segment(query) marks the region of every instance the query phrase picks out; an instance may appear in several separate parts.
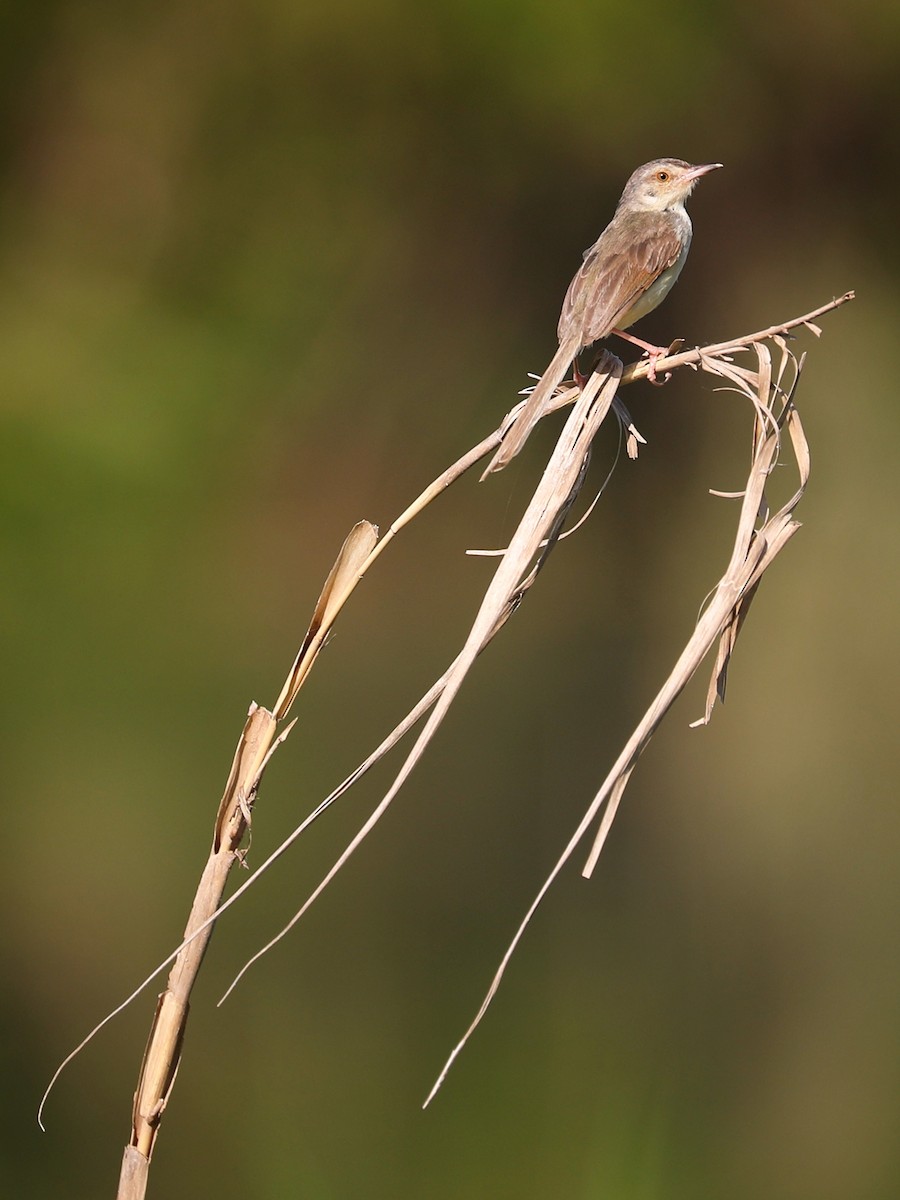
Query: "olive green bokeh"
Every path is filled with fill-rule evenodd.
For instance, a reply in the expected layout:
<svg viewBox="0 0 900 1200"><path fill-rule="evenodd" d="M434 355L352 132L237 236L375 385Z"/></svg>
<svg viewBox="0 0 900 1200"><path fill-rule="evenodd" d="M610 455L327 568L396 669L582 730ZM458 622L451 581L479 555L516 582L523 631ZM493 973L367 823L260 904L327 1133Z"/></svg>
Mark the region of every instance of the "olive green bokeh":
<svg viewBox="0 0 900 1200"><path fill-rule="evenodd" d="M390 780L387 767L333 812L217 931L195 1001L186 1055L151 1174L151 1196L510 1198L886 1200L900 1188L898 855L897 410L892 363L899 309L896 220L899 21L895 4L708 3L321 3L21 4L0 43L0 300L6 824L2 1177L11 1196L112 1196L153 993L113 1024L60 1081L39 1135L33 1108L56 1062L167 951L182 927L246 705L273 702L331 561L351 523L365 516L385 527L421 487L493 425L552 352L559 305L582 249L598 236L632 167L659 154L726 164L693 198L694 249L678 288L638 332L652 339L716 340L801 313L854 286L860 299L826 320L798 394L814 460L802 531L764 582L733 663L728 704L707 731L686 728L702 709L702 687L685 696L641 764L595 880L564 877L526 938L493 1011L426 1115L417 1108L472 1012L521 913L677 652L727 555L733 511L707 491L741 486L749 413L699 376L627 396L648 445L636 466L622 463L589 526L559 549L527 603L481 662L392 814L302 926L217 1010L213 1004L235 970L302 900ZM549 431L509 471L482 486L466 480L396 543L353 600L297 707L298 726L267 778L254 825L254 863L384 735L459 647L490 567L462 551L508 538Z"/></svg>

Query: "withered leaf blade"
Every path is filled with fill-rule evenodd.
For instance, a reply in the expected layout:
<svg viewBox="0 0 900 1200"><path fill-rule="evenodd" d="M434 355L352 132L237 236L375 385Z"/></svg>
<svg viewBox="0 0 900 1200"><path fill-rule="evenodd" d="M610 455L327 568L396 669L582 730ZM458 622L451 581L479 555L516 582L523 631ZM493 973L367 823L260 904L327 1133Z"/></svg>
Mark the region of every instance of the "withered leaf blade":
<svg viewBox="0 0 900 1200"><path fill-rule="evenodd" d="M275 733L276 722L272 713L254 703L250 707L243 731L238 743L229 775L218 809L214 831L213 850L217 853L222 842L223 831L236 804L246 803L250 799L257 784L259 774Z"/></svg>
<svg viewBox="0 0 900 1200"><path fill-rule="evenodd" d="M327 578L314 610L308 630L273 711L278 720L286 715L315 660L329 630L344 603L358 581L378 540L378 527L363 519L351 529Z"/></svg>
<svg viewBox="0 0 900 1200"><path fill-rule="evenodd" d="M592 873L640 754L675 701L718 640L719 649L703 721L708 721L715 699L723 694L728 663L748 608L763 573L799 526L791 513L804 492L808 475L809 453L792 400L802 365L780 341L782 356L777 379L773 379L772 356L767 347L756 348L756 371L734 364L726 351L752 350L752 345L706 348L699 356L702 370L727 379L754 407L751 469L744 488L733 550L727 568L675 665L628 741L521 921L500 962L476 1015L448 1058L424 1104L429 1105L451 1067L485 1015L501 983L510 960L544 896L598 816L601 822L582 874ZM796 493L782 509L772 515L766 496L766 485L784 447L780 432L787 426L800 480ZM782 383L788 370L794 374L789 387Z"/></svg>

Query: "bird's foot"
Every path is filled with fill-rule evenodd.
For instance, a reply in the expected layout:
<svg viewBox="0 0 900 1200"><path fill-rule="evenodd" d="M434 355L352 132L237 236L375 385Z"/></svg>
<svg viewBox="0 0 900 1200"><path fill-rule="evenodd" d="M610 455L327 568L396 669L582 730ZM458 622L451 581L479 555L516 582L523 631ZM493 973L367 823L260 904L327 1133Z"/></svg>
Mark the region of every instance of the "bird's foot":
<svg viewBox="0 0 900 1200"><path fill-rule="evenodd" d="M657 377L655 366L658 359L662 357L668 357L677 351L683 344L684 339L676 339L667 347L648 347L644 354L649 360L647 377L650 383L662 387L672 376L672 372L666 372L662 380Z"/></svg>
<svg viewBox="0 0 900 1200"><path fill-rule="evenodd" d="M671 354L683 343L683 339L677 339L667 347L656 346L622 330L612 329L612 333L641 348L644 352L643 357L649 359L647 379L654 385L661 386L671 378L671 373L667 372L661 381L657 376L655 366L657 360Z"/></svg>
<svg viewBox="0 0 900 1200"><path fill-rule="evenodd" d="M671 379L671 372L666 372L662 379L657 377L655 364L658 359L664 357L668 354L667 348L655 348L657 349L645 351L643 357L648 358L648 368L647 379L652 385L660 387Z"/></svg>

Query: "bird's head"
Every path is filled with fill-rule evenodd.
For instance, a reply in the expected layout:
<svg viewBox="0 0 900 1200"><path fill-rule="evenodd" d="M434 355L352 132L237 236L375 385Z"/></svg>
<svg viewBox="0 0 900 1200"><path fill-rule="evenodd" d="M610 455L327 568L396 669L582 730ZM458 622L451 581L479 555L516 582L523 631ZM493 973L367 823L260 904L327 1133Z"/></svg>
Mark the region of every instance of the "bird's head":
<svg viewBox="0 0 900 1200"><path fill-rule="evenodd" d="M648 211L662 211L683 205L701 176L721 167L720 163L692 165L682 160L665 158L652 161L636 169L628 180L619 203L619 207L625 206Z"/></svg>

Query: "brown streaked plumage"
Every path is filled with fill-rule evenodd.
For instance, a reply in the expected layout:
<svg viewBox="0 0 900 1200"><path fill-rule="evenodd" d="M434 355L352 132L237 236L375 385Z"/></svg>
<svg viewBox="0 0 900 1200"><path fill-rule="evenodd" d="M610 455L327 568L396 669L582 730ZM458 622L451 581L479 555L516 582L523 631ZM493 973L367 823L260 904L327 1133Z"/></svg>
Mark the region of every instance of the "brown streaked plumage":
<svg viewBox="0 0 900 1200"><path fill-rule="evenodd" d="M718 163L695 166L679 159L659 159L639 167L627 182L613 218L596 243L585 253L584 262L568 288L558 324L559 348L483 474L501 469L517 454L577 355L591 344L615 332L642 347L650 354L651 370L661 351L623 331L656 307L664 299L680 273L690 247L692 228L684 203L701 176L723 165Z"/></svg>

